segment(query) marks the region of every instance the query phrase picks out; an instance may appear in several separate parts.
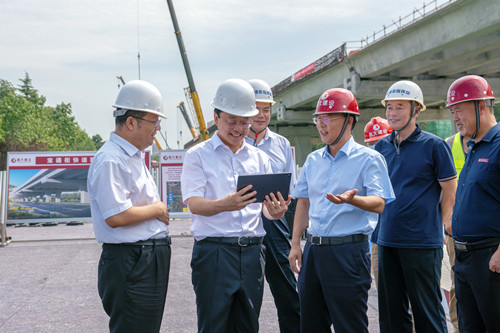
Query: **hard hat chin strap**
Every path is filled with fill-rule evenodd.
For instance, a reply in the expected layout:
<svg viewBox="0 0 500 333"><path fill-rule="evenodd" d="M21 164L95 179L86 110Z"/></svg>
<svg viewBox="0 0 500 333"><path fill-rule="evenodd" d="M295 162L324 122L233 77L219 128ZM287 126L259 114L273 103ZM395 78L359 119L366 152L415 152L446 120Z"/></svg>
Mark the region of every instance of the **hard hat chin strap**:
<svg viewBox="0 0 500 333"><path fill-rule="evenodd" d="M479 130L480 124L479 106L479 102L478 100L474 100L475 107L476 121L476 129L472 136L471 135L471 140L473 140L476 138L478 130Z"/></svg>
<svg viewBox="0 0 500 333"><path fill-rule="evenodd" d="M397 153L399 156L401 142L399 142L400 138L400 132L407 128L415 114L416 114L415 109L415 101L412 101L411 104L411 111L410 116L406 124L400 129L399 130L393 129L394 135L394 145ZM386 113L387 111L387 104L386 106Z"/></svg>
<svg viewBox="0 0 500 333"><path fill-rule="evenodd" d="M347 117L345 117L345 120L342 128L340 133L333 143L329 144L329 146L332 146L337 144L343 136L347 125L349 120L351 116L352 115L347 115Z"/></svg>
<svg viewBox="0 0 500 333"><path fill-rule="evenodd" d="M265 128L258 132L257 132L251 127L250 126L250 131L254 133L255 133L255 138L253 143L253 147L254 146L256 147L258 143L257 144L258 135L267 129L267 125Z"/></svg>

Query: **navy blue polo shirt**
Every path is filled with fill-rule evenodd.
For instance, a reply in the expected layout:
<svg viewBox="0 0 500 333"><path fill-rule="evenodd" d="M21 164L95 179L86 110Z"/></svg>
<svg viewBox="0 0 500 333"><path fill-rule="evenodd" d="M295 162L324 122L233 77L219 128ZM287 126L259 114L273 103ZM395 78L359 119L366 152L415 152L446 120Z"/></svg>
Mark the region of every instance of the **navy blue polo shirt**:
<svg viewBox="0 0 500 333"><path fill-rule="evenodd" d="M456 173L450 148L444 140L432 134L421 130L418 124L416 129L407 139L401 142L399 154L394 145L394 133L378 141L375 147L386 159L390 178L396 196L395 200L387 204L379 219L379 231L377 243L381 245L399 248L438 248L443 246L443 237L442 218L440 206L441 187L438 181L446 181L456 178Z"/></svg>
<svg viewBox="0 0 500 333"><path fill-rule="evenodd" d="M460 175L453 213L452 228L453 237L459 241L473 242L490 238L500 238L500 124L497 124L491 128L482 140L476 143L472 144L469 148L465 163Z"/></svg>

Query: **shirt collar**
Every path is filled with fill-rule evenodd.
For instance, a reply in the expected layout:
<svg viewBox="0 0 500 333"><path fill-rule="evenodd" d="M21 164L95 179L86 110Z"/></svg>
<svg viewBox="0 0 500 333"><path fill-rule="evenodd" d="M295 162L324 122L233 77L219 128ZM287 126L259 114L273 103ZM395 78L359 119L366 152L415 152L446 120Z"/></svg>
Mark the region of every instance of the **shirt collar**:
<svg viewBox="0 0 500 333"><path fill-rule="evenodd" d="M481 141L490 142L497 136L500 131L500 123L498 123L492 127L486 134L482 139Z"/></svg>
<svg viewBox="0 0 500 333"><path fill-rule="evenodd" d="M225 144L222 141L218 135L218 131L216 131L212 137L211 140L213 147L214 151L217 150L218 147L222 147L224 149L231 151L229 147ZM250 146L246 141L244 138L242 146L240 147L236 153L237 153L243 149L248 149L248 146Z"/></svg>
<svg viewBox="0 0 500 333"><path fill-rule="evenodd" d="M416 124L416 129L411 133L409 137L404 140L405 141L416 142L418 137L418 136L422 131L418 124ZM389 138L390 143L394 143L395 135L395 131L393 131Z"/></svg>
<svg viewBox="0 0 500 333"><path fill-rule="evenodd" d="M275 135L274 131L273 133L269 128L267 128L266 133L263 139L263 141L265 141L269 139L270 138L272 139Z"/></svg>
<svg viewBox="0 0 500 333"><path fill-rule="evenodd" d="M140 152L139 149L123 138L114 132L111 132L110 137L110 141L116 144L122 148L129 156L132 156Z"/></svg>
<svg viewBox="0 0 500 333"><path fill-rule="evenodd" d="M338 154L342 152L345 156L349 156L353 149L355 144L355 142L352 136L351 136L347 142L343 145L339 151L338 151L336 156L338 156ZM332 157L328 150L328 145L326 145L323 150L322 155L323 158L327 157L331 158Z"/></svg>

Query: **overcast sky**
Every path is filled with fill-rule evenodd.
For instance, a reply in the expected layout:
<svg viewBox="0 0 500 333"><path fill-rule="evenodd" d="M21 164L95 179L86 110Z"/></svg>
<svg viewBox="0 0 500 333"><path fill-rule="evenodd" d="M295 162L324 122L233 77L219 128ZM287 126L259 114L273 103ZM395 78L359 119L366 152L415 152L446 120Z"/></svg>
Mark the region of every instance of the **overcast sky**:
<svg viewBox="0 0 500 333"><path fill-rule="evenodd" d="M99 133L106 141L114 127L111 107L118 92L117 76L121 75L127 81L139 78L137 55L139 50L141 57L141 79L149 81L159 88L164 98L164 111L169 119L162 121L162 132L167 134L168 145L175 149L179 148L177 141L186 142L192 138L176 105L185 100L183 88L188 86L166 0L82 0L78 1L58 0L0 0L0 78L17 85L27 71L36 89L47 98L47 105L55 106L61 102L71 103L77 122L91 136ZM412 12L415 6L422 7L423 2L392 0L377 1L371 0L269 0L265 1L221 0L174 0L174 5L206 122L214 118L210 103L220 82L233 77L245 79L260 78L274 85L341 45L345 41L355 41ZM161 144L165 148L163 140L158 136Z"/></svg>

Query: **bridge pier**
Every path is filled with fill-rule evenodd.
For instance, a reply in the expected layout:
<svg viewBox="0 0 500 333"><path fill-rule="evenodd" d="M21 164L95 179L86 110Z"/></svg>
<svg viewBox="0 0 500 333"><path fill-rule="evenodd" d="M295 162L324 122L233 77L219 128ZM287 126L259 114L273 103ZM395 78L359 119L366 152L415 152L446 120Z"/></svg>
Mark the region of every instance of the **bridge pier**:
<svg viewBox="0 0 500 333"><path fill-rule="evenodd" d="M279 134L285 136L290 142L291 146L295 147L296 162L299 166L303 165L307 156L312 150L312 143L315 136L318 142L319 138L315 125L312 125L312 119L311 121L311 125L293 126L279 127L272 130Z"/></svg>

